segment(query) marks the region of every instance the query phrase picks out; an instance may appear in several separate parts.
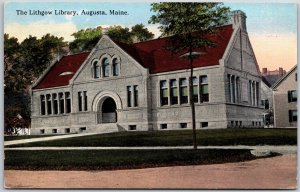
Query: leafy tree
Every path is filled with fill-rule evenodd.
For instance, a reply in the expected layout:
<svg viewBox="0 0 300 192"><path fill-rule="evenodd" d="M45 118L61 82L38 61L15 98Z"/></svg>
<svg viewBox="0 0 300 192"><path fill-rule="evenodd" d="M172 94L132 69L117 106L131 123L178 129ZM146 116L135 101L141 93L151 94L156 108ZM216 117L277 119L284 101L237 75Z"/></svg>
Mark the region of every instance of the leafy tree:
<svg viewBox="0 0 300 192"><path fill-rule="evenodd" d="M194 52L195 49L207 46L212 46L216 43L207 38L207 34L211 34L216 33L216 26L221 25L227 22L229 18L229 7L224 7L222 3L155 3L151 4L151 10L157 13L150 17L149 23L155 24L156 23L160 23L159 27L163 35L172 35L170 38L168 49L173 52L186 51L185 57L190 60L189 94L192 95L193 91L192 81L193 75L193 61L199 53ZM190 102L192 114L193 142L194 149L197 149L196 136L195 107L193 97L190 97Z"/></svg>
<svg viewBox="0 0 300 192"><path fill-rule="evenodd" d="M132 36L132 35L129 28L126 27L124 28L120 26L112 26L111 28L110 26L107 32L107 35L112 39L116 41L120 41L121 42L130 44L133 43Z"/></svg>
<svg viewBox="0 0 300 192"><path fill-rule="evenodd" d="M141 41L145 41L151 39L155 38L154 37L154 34L150 32L149 31L143 24L138 24L134 26L131 29L132 37L134 42L139 41L137 42Z"/></svg>
<svg viewBox="0 0 300 192"><path fill-rule="evenodd" d="M4 34L4 76L6 76L8 72L13 66L13 65L16 61L18 57L18 52L19 46L18 39L13 37L11 39L8 34Z"/></svg>
<svg viewBox="0 0 300 192"><path fill-rule="evenodd" d="M15 126L28 127L30 124L30 102L29 87L35 79L39 77L41 74L49 65L56 56L63 51L63 47L67 46L63 39L47 34L40 39L30 36L20 43L19 44L17 39L6 34L4 36L4 63L5 67L4 84L4 93L5 101L4 99L5 113L5 133L11 133L14 131L10 131L17 127Z"/></svg>
<svg viewBox="0 0 300 192"><path fill-rule="evenodd" d="M62 48L68 44L62 40L64 38L60 38L50 35L51 34L47 34L40 39L38 39L35 37L30 36L23 41L20 45L20 49L22 57L20 59L21 64L23 69L27 70L31 70L27 77L31 80L34 78L36 78L41 75L43 71L47 68L53 59L61 52L62 52Z"/></svg>
<svg viewBox="0 0 300 192"><path fill-rule="evenodd" d="M83 29L76 32L71 35L74 36L75 40L70 43L69 45L72 52L80 52L84 50L90 50L95 46L102 35L102 28L100 27L96 27L98 28L93 28L95 29L90 28L83 30Z"/></svg>
<svg viewBox="0 0 300 192"><path fill-rule="evenodd" d="M107 29L106 34L112 39L116 41L120 41L121 42L130 44L136 42L143 41L154 38L154 33L149 32L147 28L145 28L143 24L137 24L131 28L131 30L127 27L123 28L122 26L112 26ZM83 30L83 29L76 32L71 35L74 36L75 40L71 42L70 42L69 46L72 52L77 53L75 52L80 52L88 50L92 50L102 36L104 32L103 28L100 26L96 28L90 28Z"/></svg>

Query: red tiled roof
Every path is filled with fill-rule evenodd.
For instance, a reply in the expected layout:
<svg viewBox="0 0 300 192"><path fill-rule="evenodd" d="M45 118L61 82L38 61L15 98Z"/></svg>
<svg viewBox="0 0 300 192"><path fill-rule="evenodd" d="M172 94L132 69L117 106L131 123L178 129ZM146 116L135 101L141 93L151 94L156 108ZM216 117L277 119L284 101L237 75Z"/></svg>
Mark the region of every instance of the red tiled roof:
<svg viewBox="0 0 300 192"><path fill-rule="evenodd" d="M142 42L131 45L123 44L125 43L116 42L120 47L130 55L145 68L149 68L150 73L156 73L187 69L189 68L189 60L181 58L179 56L187 52L182 52L175 54L173 54L165 48L168 42L168 37L163 38ZM205 50L208 53L194 60L193 65L195 68L200 67L210 66L219 64L219 59L221 59L224 53L233 32L233 28L232 25L226 25L219 28L218 34L208 36L209 39L213 41L217 45L210 47L206 47ZM196 50L193 51L200 51L200 49Z"/></svg>
<svg viewBox="0 0 300 192"><path fill-rule="evenodd" d="M124 43L114 42L119 46L145 68L149 68L150 73L156 73L180 70L185 69L189 69L189 60L181 58L179 56L187 52L182 52L175 54L173 54L165 48L168 42L168 37L146 41L130 45ZM90 52L84 52L82 53L65 56L58 62L54 64L50 70L34 89L40 89L54 87L64 86L69 84L69 81L74 75L88 56ZM233 32L232 25L226 25L219 28L218 34L208 36L209 39L216 43L216 46L209 47L205 47L207 54L204 55L194 60L193 65L195 68L200 67L219 65L219 59L221 59L224 53ZM72 74L60 75L64 72L72 72ZM196 50L193 51L200 51L200 49Z"/></svg>
<svg viewBox="0 0 300 192"><path fill-rule="evenodd" d="M54 64L50 70L38 84L38 85L33 88L35 89L40 89L54 87L64 86L69 84L69 81L74 75L88 56L90 52L85 52L77 54L71 55L70 55L62 57L62 59ZM65 72L72 72L70 73L66 73L66 75L59 75Z"/></svg>

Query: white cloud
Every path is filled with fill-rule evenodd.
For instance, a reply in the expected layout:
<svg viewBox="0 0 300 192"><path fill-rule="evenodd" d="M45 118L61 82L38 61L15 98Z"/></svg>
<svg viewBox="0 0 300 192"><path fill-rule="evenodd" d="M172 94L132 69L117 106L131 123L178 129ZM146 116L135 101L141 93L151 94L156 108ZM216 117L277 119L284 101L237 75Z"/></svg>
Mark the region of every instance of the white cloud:
<svg viewBox="0 0 300 192"><path fill-rule="evenodd" d="M34 22L29 24L11 23L10 23L5 26L4 32L9 34L12 38L12 36L18 38L19 42L23 41L26 38L30 35L35 36L38 38L40 38L46 34L49 33L58 37L63 37L65 41L70 41L74 40L73 36L70 35L78 30L77 29L74 23L70 22L62 23L57 23L53 22L49 23L49 22L40 21L38 22Z"/></svg>
<svg viewBox="0 0 300 192"><path fill-rule="evenodd" d="M160 30L158 28L159 25L155 25L151 24L153 25L147 25L144 27L149 28L147 29L155 35L155 38L158 38L161 34Z"/></svg>

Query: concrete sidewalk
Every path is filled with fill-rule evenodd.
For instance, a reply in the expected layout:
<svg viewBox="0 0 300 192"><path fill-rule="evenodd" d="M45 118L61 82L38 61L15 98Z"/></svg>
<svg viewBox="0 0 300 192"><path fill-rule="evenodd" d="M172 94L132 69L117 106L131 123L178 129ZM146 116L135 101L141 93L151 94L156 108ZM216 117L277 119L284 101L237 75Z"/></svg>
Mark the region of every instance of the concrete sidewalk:
<svg viewBox="0 0 300 192"><path fill-rule="evenodd" d="M81 137L83 136L96 135L100 133L81 133L79 134L75 134L61 135L45 137L37 138L23 139L10 141L6 141L4 142L4 146L14 145L19 144L29 143L42 141L46 141L62 139L76 137Z"/></svg>
<svg viewBox="0 0 300 192"><path fill-rule="evenodd" d="M193 146L150 146L148 147L25 147L9 148L5 148L5 150L153 150L174 149L193 149ZM270 152L274 152L282 154L296 154L297 152L297 146L286 145L284 146L273 146L269 145L253 146L238 145L236 146L198 146L198 149L251 149L255 156L256 155L260 156L266 154Z"/></svg>

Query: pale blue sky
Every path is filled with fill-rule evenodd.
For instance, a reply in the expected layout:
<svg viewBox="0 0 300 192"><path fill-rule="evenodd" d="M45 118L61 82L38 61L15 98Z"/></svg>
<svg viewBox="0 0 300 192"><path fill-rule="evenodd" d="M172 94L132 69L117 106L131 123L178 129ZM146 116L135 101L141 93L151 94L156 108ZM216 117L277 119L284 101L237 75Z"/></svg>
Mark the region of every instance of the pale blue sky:
<svg viewBox="0 0 300 192"><path fill-rule="evenodd" d="M150 3L100 3L92 2L88 3L70 2L66 3L58 2L49 3L31 2L26 2L22 3L18 2L13 2L5 4L4 24L6 25L14 22L26 24L39 21L46 20L58 23L62 23L67 22L67 18L64 16L19 16L16 14L16 10L53 10L57 9L70 10L76 10L79 12L84 9L87 10L108 10L112 9L117 10L126 10L130 14L127 16L113 16L109 15L105 16L85 16L81 15L73 17L72 21L76 26L79 29L101 25L116 25L120 24L125 25L131 25L139 23L147 24L149 19L152 14L150 11ZM245 12L247 16L247 24L249 32L279 32L277 33L288 32L296 33L297 28L296 24L297 14L295 4L285 3L225 3L225 5L230 7L233 10L239 9Z"/></svg>
<svg viewBox="0 0 300 192"><path fill-rule="evenodd" d="M84 2L52 2L48 3L34 2L10 2L5 4L4 9L4 32L16 37L21 41L30 35L36 36L39 38L47 33L63 37L70 42L73 38L71 34L81 29L88 28L93 28L100 25L104 27L112 25L120 25L130 27L136 24L143 23L152 32L158 36L159 33L156 25L148 25L148 20L153 14L150 10L150 2L142 3L137 2L133 3L124 3ZM241 10L245 12L247 16L247 29L257 59L261 68L266 67L273 69L277 69L281 66L288 70L297 63L297 4L287 3L269 3L224 3L233 10ZM32 15L17 15L16 10L22 10L26 11L33 10L37 10L52 11L61 9L64 10L78 11L79 15L73 16L64 16L52 15L48 16ZM112 9L126 11L130 14L125 16L101 15L92 16L86 15L80 15L82 10L94 11L97 10L103 10L107 12ZM289 50L287 53L282 50Z"/></svg>

